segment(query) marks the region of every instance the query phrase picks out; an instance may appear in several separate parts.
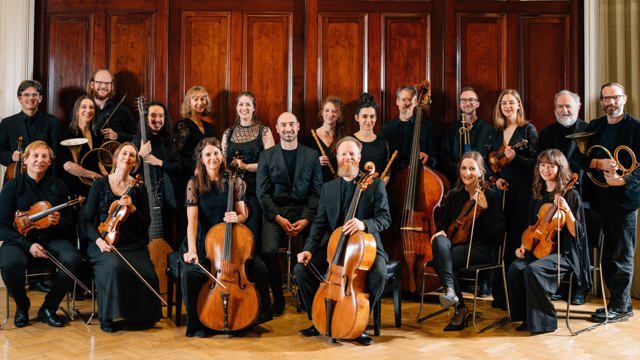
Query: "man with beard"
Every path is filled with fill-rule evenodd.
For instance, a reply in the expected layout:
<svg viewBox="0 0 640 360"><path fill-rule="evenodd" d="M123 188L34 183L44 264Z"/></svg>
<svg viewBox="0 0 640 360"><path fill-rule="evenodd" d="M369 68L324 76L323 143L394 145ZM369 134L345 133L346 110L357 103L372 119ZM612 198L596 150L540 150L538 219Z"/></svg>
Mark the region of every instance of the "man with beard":
<svg viewBox="0 0 640 360"><path fill-rule="evenodd" d="M320 190L322 186L322 172L316 151L298 143L297 137L300 127L299 122L293 113L285 112L278 117L276 124L276 130L280 138L280 143L260 153L257 171L257 196L263 211L262 242L261 246L257 246L260 250L260 256L267 266L269 273L270 285L273 296L272 312L274 316L279 316L284 312L285 304L282 285L282 276L277 257L278 248L281 241L288 236L293 237L308 234L309 225L315 216Z"/></svg>
<svg viewBox="0 0 640 360"><path fill-rule="evenodd" d="M94 72L86 86L87 95L93 98L97 106L95 118L97 128L100 129L106 141L115 140L121 143L127 141L131 141L135 135L139 132L138 126L131 113L124 104L117 106L119 101L114 100L116 89L113 76L107 69L100 69ZM111 118L105 126L105 122L111 115Z"/></svg>
<svg viewBox="0 0 640 360"><path fill-rule="evenodd" d="M579 95L568 90L562 90L554 95L554 111L557 122L547 126L540 131L539 138L539 152L553 148L560 150L566 157L573 172L579 175L579 181L574 187L582 194L583 175L584 173L577 158L572 155L579 152L574 141L565 137L568 135L585 131L587 124L584 120L578 119L581 103ZM591 284L581 284L580 288L574 287L571 303L575 305L581 305L585 303L586 296L592 285ZM566 296L566 288L560 288L558 293L552 296L552 299L558 300Z"/></svg>
<svg viewBox="0 0 640 360"><path fill-rule="evenodd" d="M381 136L389 145L389 152L392 153L397 149L398 155L391 168L391 174L396 174L401 169L409 165L411 148L415 121L414 110L417 104L417 89L409 85L401 85L396 92L396 104L399 110L399 117L383 125L381 129ZM420 131L420 159L423 165L428 166L432 168L436 166L436 160L437 150L434 129L432 123L423 116Z"/></svg>
<svg viewBox="0 0 640 360"><path fill-rule="evenodd" d="M605 238L603 252L603 275L611 296L607 314L602 307L592 314L592 321L602 322L606 320L610 322L625 321L633 314L630 292L633 274L636 239L637 210L640 206L640 167L622 177L618 171L621 166L632 168L630 156L622 151L618 155L620 163L613 159L600 148L594 148L588 157L582 156L582 168L592 173L599 186L591 179L585 182L584 189L585 196L591 200L591 208L601 216ZM588 149L597 144L605 148L612 154L621 145L628 146L636 155L640 155L640 121L623 112L627 97L624 87L617 83L608 83L601 86L600 101L606 115L590 122L586 131L595 133L589 140Z"/></svg>
<svg viewBox="0 0 640 360"><path fill-rule="evenodd" d="M359 174L359 166L362 144L356 139L348 135L337 142L338 178L324 184L321 190L317 213L302 252L297 254L298 264L293 268L300 290L302 302L310 320L312 316L312 307L314 296L319 286L319 281L313 273L324 274L328 268L327 255L327 247L329 239L334 230L341 226L344 234L348 237L360 230L372 234L376 241L376 258L366 276L366 289L369 293L370 309L374 308L382 293L385 284L386 268L389 258L383 248L379 233L390 227L391 219L384 182L377 177L362 194L354 218L345 219L356 188L355 181ZM363 345L370 345L374 340L364 332L354 340ZM313 326L299 331L300 334L307 337L320 335L317 329Z"/></svg>
<svg viewBox="0 0 640 360"><path fill-rule="evenodd" d="M0 124L0 164L7 166L11 163L18 161L21 155L18 150L17 143L18 138L22 137L23 148L35 140L42 140L52 149L57 148L60 135L60 128L59 121L56 117L38 109L43 97L44 89L41 83L35 80L25 80L20 83L17 92L17 98L22 110L21 112L4 119Z"/></svg>
<svg viewBox="0 0 640 360"><path fill-rule="evenodd" d="M492 131L492 127L487 123L478 118L476 112L480 105L479 99L475 89L467 86L462 88L458 101L461 119L449 125L444 132L441 147L441 161L440 168L447 177L451 184L455 184L459 174L458 165L463 154L469 151L477 151L484 157L486 157L486 145L489 137ZM465 144L465 140L463 136L461 145L461 134L463 127L467 129L469 136L469 142Z"/></svg>

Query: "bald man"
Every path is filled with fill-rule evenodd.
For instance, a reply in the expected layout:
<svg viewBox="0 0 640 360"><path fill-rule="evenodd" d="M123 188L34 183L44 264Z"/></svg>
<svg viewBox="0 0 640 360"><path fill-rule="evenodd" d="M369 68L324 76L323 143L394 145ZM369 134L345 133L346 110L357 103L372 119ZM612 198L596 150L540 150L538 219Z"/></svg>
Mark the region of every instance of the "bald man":
<svg viewBox="0 0 640 360"><path fill-rule="evenodd" d="M315 216L319 194L322 184L322 172L316 151L298 143L297 135L301 126L293 113L285 112L278 117L276 124L276 130L280 138L280 143L260 153L257 172L257 187L256 194L263 210L262 242L258 253L268 267L271 290L274 297L272 307L274 317L284 313L285 303L283 292L282 276L277 257L277 252L280 242L288 236L307 235L309 226Z"/></svg>

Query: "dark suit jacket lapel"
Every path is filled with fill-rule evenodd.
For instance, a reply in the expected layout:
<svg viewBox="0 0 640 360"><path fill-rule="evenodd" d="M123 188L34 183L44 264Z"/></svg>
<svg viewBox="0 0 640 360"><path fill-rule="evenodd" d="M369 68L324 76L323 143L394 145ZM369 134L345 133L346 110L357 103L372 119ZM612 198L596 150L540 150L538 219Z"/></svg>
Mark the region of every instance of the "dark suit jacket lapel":
<svg viewBox="0 0 640 360"><path fill-rule="evenodd" d="M342 222L345 219L338 219L340 212L340 207L343 200L342 198L341 183L340 177L335 180L327 183L326 195L329 202L327 205L327 215L329 222L330 227L332 231L339 226L343 225ZM336 196L340 197L339 201L334 201L332 198Z"/></svg>
<svg viewBox="0 0 640 360"><path fill-rule="evenodd" d="M302 145L298 143L298 146L296 150L296 161L294 173L294 178L290 179L292 188L293 191L293 184L295 184L297 179L300 177L300 172L302 169L306 160L306 153L302 147Z"/></svg>

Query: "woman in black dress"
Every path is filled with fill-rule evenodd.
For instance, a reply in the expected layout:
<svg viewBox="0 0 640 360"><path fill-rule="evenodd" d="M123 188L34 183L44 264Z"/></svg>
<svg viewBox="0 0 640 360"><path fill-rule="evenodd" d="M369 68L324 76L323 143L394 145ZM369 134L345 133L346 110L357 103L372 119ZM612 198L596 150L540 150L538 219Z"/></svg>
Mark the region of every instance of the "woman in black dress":
<svg viewBox="0 0 640 360"><path fill-rule="evenodd" d="M377 106L373 96L365 92L361 94L358 105L356 109L355 119L359 125L359 131L353 134L362 144L360 167L364 172L364 166L369 160L375 164L377 173L382 173L389 160L389 151L387 142L380 136L374 134L374 127L377 120ZM389 173L382 179L386 185L390 178Z"/></svg>
<svg viewBox="0 0 640 360"><path fill-rule="evenodd" d="M347 135L344 125L344 103L339 97L333 96L329 96L322 101L318 117L323 123L320 127L314 130L318 138L317 142L310 132L302 141L303 144L318 151L320 164L322 169L323 183L333 180L337 175L330 171L329 163L337 173L337 163L335 151L335 145L339 139ZM322 155L318 144L318 140L324 152L326 156Z"/></svg>
<svg viewBox="0 0 640 360"><path fill-rule="evenodd" d="M508 269L509 302L512 321L523 321L517 330L524 331L528 330L535 334L555 331L557 327L557 315L550 296L558 290L558 265L560 269L560 275L563 279L570 271L574 271L580 285L591 285L591 273L589 269L589 257L583 203L577 190L571 188L562 197L560 193L569 181L572 172L564 155L558 149L550 149L543 152L538 156L534 174L533 195L529 204L530 212L529 224L536 225L538 212L544 203L555 203L559 210L565 214L566 224L560 231L560 264L558 264L558 257L555 251L544 257L537 259L521 245L515 252L516 259Z"/></svg>
<svg viewBox="0 0 640 360"><path fill-rule="evenodd" d="M538 137L535 127L525 119L523 105L519 93L513 89L505 89L500 95L494 111L494 130L489 140L488 153L499 150L501 146L505 145L504 156L511 161L497 174L493 174L498 178L496 185L500 191L506 191L506 198L504 212L505 216L507 241L504 258L506 269L514 259L515 250L520 244L521 235L528 224L528 204L531 192L533 169L537 155ZM506 301L500 276L494 276L493 289L494 307L506 308ZM516 149L511 147L523 140L527 140L527 144Z"/></svg>
<svg viewBox="0 0 640 360"><path fill-rule="evenodd" d="M143 184L133 187L128 195L124 195L133 178L129 175L137 164L137 149L131 142L125 142L118 147L114 154L114 166L110 174L95 181L91 188L84 210L84 230L89 239L88 250L89 259L93 266L99 309L100 328L106 332L118 331L122 324L113 322L117 319L123 319L124 323L134 328L151 328L162 316L159 299L151 292L113 250L113 246L101 237L97 227L107 219L111 205L115 201L128 208L130 215L120 226L119 239L115 245L119 251L154 289L158 290L158 280L148 250L148 228L150 221L147 194Z"/></svg>
<svg viewBox="0 0 640 360"><path fill-rule="evenodd" d="M492 261L492 252L504 234L504 217L498 194L492 190L482 191L480 186L484 185L485 168L483 159L480 153L473 151L464 154L459 165L459 179L455 188L448 193L437 232L431 237L434 267L445 289L445 294L440 296L440 301L443 307L455 306L455 315L443 331L453 331L462 330L467 324L468 311L464 303L460 287L456 278L454 271L465 266L468 254L469 244L469 239L462 243L453 244L450 238L455 234L448 234L449 227L460 215L467 201L473 198L477 199L477 211L481 211L476 219L474 229L472 246L469 264L488 263Z"/></svg>
<svg viewBox="0 0 640 360"><path fill-rule="evenodd" d="M180 173L175 179L176 184L176 189L181 189L175 193L176 200L176 204L184 205L185 195L183 190L193 174L194 168L194 163L193 156L196 145L204 138L214 136L214 130L212 126L203 119L211 113L211 106L207 90L201 86L192 86L187 92L180 108L180 112L183 119L177 122L174 127L174 138L176 149L180 156ZM178 211L176 219L176 239L179 243L184 238L187 224L185 211Z"/></svg>
<svg viewBox="0 0 640 360"><path fill-rule="evenodd" d="M247 219L248 211L244 200L245 182L237 178L234 189L234 211L226 212L228 195L228 183L224 178L226 164L222 154L220 143L216 138L206 138L196 147L196 165L195 174L188 183L186 190L186 202L188 223L186 240L181 247L183 258L181 277L181 284L187 315L186 337L206 337L212 332L200 322L197 311L197 299L202 287L210 278L193 264L197 261L207 269L211 269L211 263L206 256L205 245L206 236L209 229L220 222L235 223L244 223ZM271 320L270 301L267 274L265 265L255 256L250 269L256 276L255 281L260 294L261 308L260 322Z"/></svg>

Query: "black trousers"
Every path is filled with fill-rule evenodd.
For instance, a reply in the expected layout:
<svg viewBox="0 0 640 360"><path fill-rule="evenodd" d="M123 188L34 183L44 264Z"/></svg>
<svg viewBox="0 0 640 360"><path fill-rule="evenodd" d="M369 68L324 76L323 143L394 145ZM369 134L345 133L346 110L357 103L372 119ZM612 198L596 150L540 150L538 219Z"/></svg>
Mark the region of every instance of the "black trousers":
<svg viewBox="0 0 640 360"><path fill-rule="evenodd" d="M439 278L445 288L453 288L461 303L463 300L462 293L455 274L455 270L463 268L466 264L469 246L468 244L455 245L447 238L443 236L437 236L432 243L433 261L434 267ZM472 247L470 257L470 265L474 264L489 263L492 261L491 251L481 247Z"/></svg>
<svg viewBox="0 0 640 360"><path fill-rule="evenodd" d="M314 297L321 282L313 274L309 268L311 265L306 266L301 263L297 263L294 268L294 273L299 289L302 303L310 320L312 319L312 306ZM384 290L386 278L386 268L387 262L381 254L377 252L375 260L368 272L365 284L366 289L369 293L370 306L370 310L373 310L374 306L380 299ZM324 276L328 268L327 258L326 254L314 254L311 261L321 274Z"/></svg>
<svg viewBox="0 0 640 360"><path fill-rule="evenodd" d="M19 247L14 245L5 243L0 248L0 259L1 275L9 293L14 298L17 307L25 309L28 304L28 299L25 288L25 271L29 263L35 259L31 254ZM81 262L81 258L77 250L68 240L60 239L52 239L39 243L66 267L70 271L77 276ZM46 295L42 308L46 308L52 311L56 311L67 291L73 286L73 280L66 275L63 271L57 271L55 277L51 290Z"/></svg>
<svg viewBox="0 0 640 360"><path fill-rule="evenodd" d="M553 253L539 260L527 254L526 259L516 259L509 268L507 276L511 317L513 321L526 321L528 330L535 332L547 332L557 329L557 315L550 296L556 292L558 287L557 254ZM573 269L562 255L560 261L560 273L562 279Z"/></svg>
<svg viewBox="0 0 640 360"><path fill-rule="evenodd" d="M287 236L283 229L274 221L270 221L263 218L262 231L262 242L260 256L264 262L268 269L270 286L275 300L279 298L282 300L283 296L282 283L282 272L277 258L279 245ZM299 220L303 206L284 206L278 208L280 214L292 223ZM298 236L305 238L309 230L310 225Z"/></svg>
<svg viewBox="0 0 640 360"><path fill-rule="evenodd" d="M193 264L184 263L184 259L181 257L181 288L186 310L186 331L187 333L205 329L205 326L200 322L197 311L197 307L198 297L203 285L209 280L209 277ZM271 318L271 306L269 292L269 287L267 271L266 267L259 257L254 256L253 260L248 264L247 275L251 281L255 282L260 299L260 319L266 320ZM199 258L200 264L208 270L211 270L211 264L208 258Z"/></svg>
<svg viewBox="0 0 640 360"><path fill-rule="evenodd" d="M611 299L609 305L612 311L624 312L631 307L631 297L630 293L633 275L636 238L637 210L628 210L621 207L612 202L603 203L594 200L593 207L602 219L604 235L603 254L603 275L605 282L611 294Z"/></svg>

